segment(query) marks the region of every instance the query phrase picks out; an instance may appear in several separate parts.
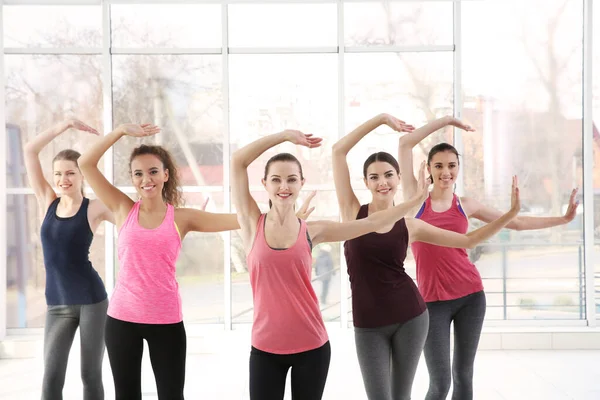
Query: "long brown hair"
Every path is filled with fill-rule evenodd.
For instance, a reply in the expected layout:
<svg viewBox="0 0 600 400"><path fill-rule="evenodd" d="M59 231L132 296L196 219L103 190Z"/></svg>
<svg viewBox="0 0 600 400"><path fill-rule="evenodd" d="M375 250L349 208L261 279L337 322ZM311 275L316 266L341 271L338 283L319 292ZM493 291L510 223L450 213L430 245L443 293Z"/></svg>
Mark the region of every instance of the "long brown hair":
<svg viewBox="0 0 600 400"><path fill-rule="evenodd" d="M162 197L165 202L174 206L175 207L179 207L183 206L184 202L182 191L181 192L177 166L170 152L161 146L153 145L147 145L143 144L132 151L129 162L130 174L131 172L131 163L137 156L149 154L155 156L161 160L163 167L169 171L169 178L164 184L162 192Z"/></svg>
<svg viewBox="0 0 600 400"><path fill-rule="evenodd" d="M65 149L56 154L52 161L53 166L56 161L70 161L74 162L79 170L78 159L81 155L80 153L72 149ZM84 191L84 185L82 181L81 189L81 193L85 198Z"/></svg>

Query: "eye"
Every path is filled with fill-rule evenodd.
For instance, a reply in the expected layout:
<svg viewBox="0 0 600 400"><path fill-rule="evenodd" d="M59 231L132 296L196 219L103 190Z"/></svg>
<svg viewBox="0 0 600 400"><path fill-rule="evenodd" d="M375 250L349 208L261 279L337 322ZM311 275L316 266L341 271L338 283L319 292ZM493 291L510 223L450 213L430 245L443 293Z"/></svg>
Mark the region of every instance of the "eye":
<svg viewBox="0 0 600 400"><path fill-rule="evenodd" d="M141 173L140 172L136 172L135 174L134 172L134 176L139 177L141 176Z"/></svg>
<svg viewBox="0 0 600 400"><path fill-rule="evenodd" d="M370 179L373 180L377 180L377 176L371 176Z"/></svg>
<svg viewBox="0 0 600 400"><path fill-rule="evenodd" d="M290 178L288 181L289 182L294 183L298 180L295 178Z"/></svg>
<svg viewBox="0 0 600 400"><path fill-rule="evenodd" d="M386 178L390 178L394 176L393 175L392 173L388 173L387 175L386 173Z"/></svg>
<svg viewBox="0 0 600 400"><path fill-rule="evenodd" d="M272 178L272 182L279 182L280 181L279 178Z"/></svg>
<svg viewBox="0 0 600 400"><path fill-rule="evenodd" d="M150 172L152 173L150 174L154 175L158 173L158 171L156 170L154 170Z"/></svg>

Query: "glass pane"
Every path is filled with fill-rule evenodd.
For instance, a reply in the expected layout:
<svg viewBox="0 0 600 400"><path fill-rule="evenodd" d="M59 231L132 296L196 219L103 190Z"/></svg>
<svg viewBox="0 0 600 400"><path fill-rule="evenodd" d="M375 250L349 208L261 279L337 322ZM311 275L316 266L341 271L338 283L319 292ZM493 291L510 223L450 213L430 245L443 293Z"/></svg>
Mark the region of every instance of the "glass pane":
<svg viewBox="0 0 600 400"><path fill-rule="evenodd" d="M102 43L102 10L100 5L52 5L48 6L32 5L4 5L3 10L4 46L21 48L34 47L50 47L54 48L69 47L100 47Z"/></svg>
<svg viewBox="0 0 600 400"><path fill-rule="evenodd" d="M8 149L10 153L7 179L8 187L23 187L27 185L23 160L22 147L25 143L43 131L50 128L71 116L75 116L103 133L102 118L103 100L102 102L101 63L100 56L78 55L5 55L6 83L6 119L8 126ZM97 137L85 132L69 130L53 140L40 154L40 160L47 179L52 183L52 159L59 151L69 148L82 152L86 149L91 140L97 140ZM103 170L103 165L101 161L98 166Z"/></svg>
<svg viewBox="0 0 600 400"><path fill-rule="evenodd" d="M389 113L417 127L435 119L453 113L453 53L392 53L370 54L346 54L346 84L345 88L346 130L349 132L364 122L383 112ZM383 125L367 136L350 152L347 158L351 174L352 184L356 189L364 189L363 163L370 154L380 151L388 151L396 158L399 134L388 127ZM417 172L421 161L425 159L430 148L441 141L452 142L452 129L444 129L430 136L414 149L414 165Z"/></svg>
<svg viewBox="0 0 600 400"><path fill-rule="evenodd" d="M311 149L286 143L268 151L250 166L249 171L250 185L259 185L264 175L264 165L269 158L280 152L289 152L297 156L302 164L306 184L332 184L331 159L331 147L337 137L337 56L332 54L306 55L289 55L231 55L230 60L230 107L231 147L233 151L260 137L286 129L296 129L322 137L324 141L322 147Z"/></svg>
<svg viewBox="0 0 600 400"><path fill-rule="evenodd" d="M348 3L344 5L344 41L346 46L370 46L403 45L413 46L418 45L451 45L453 41L453 5L451 1L410 2L404 1L373 1L361 3Z"/></svg>
<svg viewBox="0 0 600 400"><path fill-rule="evenodd" d="M221 47L221 6L217 4L112 4L111 8L111 23L112 47L126 47L143 48L160 47L198 48Z"/></svg>
<svg viewBox="0 0 600 400"><path fill-rule="evenodd" d="M36 199L34 195L7 195L7 225L11 230L11 234L7 236L7 328L38 328L44 326L46 309L45 292L45 272L40 235L40 225L46 210L39 210ZM104 234L105 230L104 224L100 224L95 233L90 252L90 260L103 280L105 272Z"/></svg>
<svg viewBox="0 0 600 400"><path fill-rule="evenodd" d="M543 1L467 2L463 4L463 120L475 127L476 132L463 134L464 152L462 163L466 195L474 197L489 206L504 210L509 207L511 175L518 174L522 205L521 216L561 216L565 214L572 189L582 185L582 29L572 29L582 24L582 2L561 0ZM507 319L580 319L582 262L581 249L583 207L580 206L572 222L554 228L539 230L503 231L478 249L483 254L476 262L483 278L499 278L506 281L505 289L496 287L497 292L507 291ZM510 60L502 69L497 65L504 60ZM480 226L480 221L472 221L473 228ZM491 304L503 307L502 303Z"/></svg>
<svg viewBox="0 0 600 400"><path fill-rule="evenodd" d="M600 236L600 198L597 193L600 193L600 72L596 72L600 70L600 30L597 23L594 27L593 46L593 65L592 69L593 73L593 126L594 148L594 170L593 175L594 185L594 221L595 254L594 258L595 268L595 294L596 318L600 320L600 247L596 244L600 244L598 240ZM594 21L600 21L600 8L597 4L594 8Z"/></svg>
<svg viewBox="0 0 600 400"><path fill-rule="evenodd" d="M113 83L114 125L131 122L154 123L161 127L161 133L150 138L140 139L124 137L115 145L115 182L119 185L130 185L129 156L133 148L143 143L163 145L172 152L178 165L181 184L205 186L222 185L223 181L223 104L221 84L221 56L181 55L121 55L113 57Z"/></svg>
<svg viewBox="0 0 600 400"><path fill-rule="evenodd" d="M337 8L335 4L232 4L228 6L229 46L234 47L288 47L337 46Z"/></svg>
<svg viewBox="0 0 600 400"><path fill-rule="evenodd" d="M338 243L331 243L326 245L320 244L313 248L313 262L312 283L316 294L319 299L322 314L325 321L339 321L340 315L340 252ZM232 302L232 314L234 323L243 323L252 322L254 308L252 298L252 294L246 260L246 256L238 231L233 231L231 244ZM319 191L311 204L316 208L309 218L309 221L322 220L338 221L337 215L331 216L336 208L332 205L337 202L334 191ZM263 212L268 211L268 197L265 190L251 192ZM301 196L301 200L307 197L309 192L305 191ZM298 201L298 208L303 202ZM326 262L329 258L333 263Z"/></svg>

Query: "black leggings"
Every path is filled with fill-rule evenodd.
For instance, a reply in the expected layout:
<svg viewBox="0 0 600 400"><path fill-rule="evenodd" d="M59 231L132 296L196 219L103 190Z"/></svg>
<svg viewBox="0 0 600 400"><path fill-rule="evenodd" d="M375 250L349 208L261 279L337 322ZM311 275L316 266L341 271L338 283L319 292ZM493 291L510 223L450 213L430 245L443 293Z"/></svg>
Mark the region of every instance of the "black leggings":
<svg viewBox="0 0 600 400"><path fill-rule="evenodd" d="M114 382L116 400L142 400L141 381L141 365L143 350L143 340L147 340L150 358L156 381L158 400L184 400L184 393L186 349L186 335L183 322L171 324L147 324L133 323L115 319L108 316L106 324L105 340Z"/></svg>
<svg viewBox="0 0 600 400"><path fill-rule="evenodd" d="M299 353L281 355L264 352L252 347L250 357L250 400L282 400L284 397L287 372L291 367L291 388L293 400L321 400L323 393L328 373L331 355L331 350L329 341L317 349Z"/></svg>
<svg viewBox="0 0 600 400"><path fill-rule="evenodd" d="M486 295L481 291L455 300L431 302L427 303L430 318L428 335L424 349L424 353L430 380L426 400L444 400L448 394L452 380L454 384L452 398L454 400L473 400L473 381L474 363L481 332L486 310ZM450 325L453 320L454 326L454 350L452 366L450 360Z"/></svg>

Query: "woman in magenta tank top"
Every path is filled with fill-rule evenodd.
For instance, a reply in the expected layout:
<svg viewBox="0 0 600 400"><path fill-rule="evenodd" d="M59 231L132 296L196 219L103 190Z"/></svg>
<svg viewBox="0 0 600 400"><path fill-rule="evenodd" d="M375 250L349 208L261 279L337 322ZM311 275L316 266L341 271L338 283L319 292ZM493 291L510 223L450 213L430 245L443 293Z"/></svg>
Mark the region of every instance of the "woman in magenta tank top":
<svg viewBox="0 0 600 400"><path fill-rule="evenodd" d="M123 124L105 136L80 158L81 171L98 196L113 213L118 232L117 250L120 267L118 277L109 306L106 327L106 345L113 376L117 400L141 400L141 367L143 340L147 341L159 399L164 400L184 399L186 340L181 301L176 275L176 263L181 247L181 243L188 232L216 232L239 229L236 214L214 214L191 208L183 208L176 165L170 153L160 146L142 145L134 149L130 157L130 166L132 182L140 198L136 203L108 182L98 169L97 164L104 152L123 136L143 137L157 134L161 129L152 125Z"/></svg>
<svg viewBox="0 0 600 400"><path fill-rule="evenodd" d="M327 221L304 222L295 216L294 206L304 182L302 168L298 160L289 153L278 153L267 162L262 182L269 196L271 207L267 214L262 214L250 193L247 169L249 165L268 149L285 141L311 148L320 146L322 140L297 131L288 130L262 138L251 143L234 153L231 164L233 198L236 208L243 243L246 250L254 303L250 361L250 399L255 400L283 400L287 372L291 367L291 389L294 400L318 400L322 398L330 362L330 346L316 295L311 284L312 258L311 247L320 243L347 240L379 229L403 217L408 210L421 203L424 196L417 191L414 198L389 209L360 220L342 223ZM427 189L424 168L419 181L424 194Z"/></svg>
<svg viewBox="0 0 600 400"><path fill-rule="evenodd" d="M398 221L389 221L384 228L346 242L344 246L352 293L352 307L356 349L367 396L371 400L405 400L411 398L412 385L429 326L428 310L412 278L407 275L404 264L409 243L419 241L450 247L472 247L496 233L517 214L519 207L517 187L513 185L513 206L511 211L485 226L467 235L440 229L416 219L404 218ZM390 153L378 152L368 157L363 166L364 183L373 196L370 203L361 205L352 189L346 155L366 135L381 125L385 124L397 131L411 131L413 127L384 113L364 123L333 145L333 172L342 221L356 221L392 208L400 179L398 162ZM425 163L422 163L420 174L424 174Z"/></svg>
<svg viewBox="0 0 600 400"><path fill-rule="evenodd" d="M430 325L424 352L430 379L426 400L445 400L453 380L453 399L469 400L473 398L473 376L474 362L486 309L486 301L481 277L464 249L445 248L425 243L413 243L412 248L416 263L419 289L427 305L430 317ZM416 214L416 218L438 227L461 233L468 231L468 218L472 217L484 222L489 222L501 215L500 211L485 205L470 197L460 197L454 194L454 187L459 171L459 159L457 150L448 143L440 143L430 150L427 163L433 185L431 192ZM404 196L409 197L417 190L416 180L413 174L412 148L432 133L448 125L473 132L471 127L454 118L448 116L434 121L400 138L399 151ZM575 199L577 190L573 190L566 214L561 217L515 217L505 228L525 230L546 228L567 223L575 217L577 205ZM454 327L454 350L452 368L450 362L450 325L453 321Z"/></svg>

